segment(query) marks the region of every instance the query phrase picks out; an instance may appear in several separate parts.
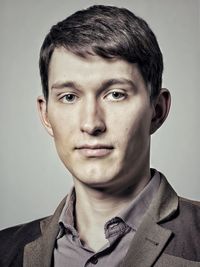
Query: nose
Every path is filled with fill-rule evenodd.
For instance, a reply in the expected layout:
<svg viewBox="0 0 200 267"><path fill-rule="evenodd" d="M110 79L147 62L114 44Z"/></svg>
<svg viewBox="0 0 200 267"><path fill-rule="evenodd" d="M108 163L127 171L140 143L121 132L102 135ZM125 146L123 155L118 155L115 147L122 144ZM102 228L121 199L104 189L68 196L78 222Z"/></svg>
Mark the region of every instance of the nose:
<svg viewBox="0 0 200 267"><path fill-rule="evenodd" d="M89 135L98 136L105 132L106 130L106 126L105 122L104 113L98 102L98 101L90 99L90 100L86 102L83 104L83 108L81 110L81 121L80 126L81 132L89 134Z"/></svg>

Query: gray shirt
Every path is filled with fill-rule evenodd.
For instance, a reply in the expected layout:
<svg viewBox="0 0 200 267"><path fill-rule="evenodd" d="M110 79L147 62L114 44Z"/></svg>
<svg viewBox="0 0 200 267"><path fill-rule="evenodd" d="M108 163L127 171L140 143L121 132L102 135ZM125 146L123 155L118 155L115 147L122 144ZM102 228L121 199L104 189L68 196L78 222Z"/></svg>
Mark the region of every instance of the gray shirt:
<svg viewBox="0 0 200 267"><path fill-rule="evenodd" d="M72 190L60 216L59 222L60 230L56 240L54 251L54 267L77 267L104 266L115 267L119 266L126 254L130 245L130 243L134 236L141 222L143 217L149 206L160 184L160 174L155 170L153 170L153 177L146 186L140 193L128 206L128 207L117 216L106 222L104 226L105 236L108 241L106 245L101 248L98 252L95 252L80 240L79 235L74 226L74 210L76 197L74 189Z"/></svg>

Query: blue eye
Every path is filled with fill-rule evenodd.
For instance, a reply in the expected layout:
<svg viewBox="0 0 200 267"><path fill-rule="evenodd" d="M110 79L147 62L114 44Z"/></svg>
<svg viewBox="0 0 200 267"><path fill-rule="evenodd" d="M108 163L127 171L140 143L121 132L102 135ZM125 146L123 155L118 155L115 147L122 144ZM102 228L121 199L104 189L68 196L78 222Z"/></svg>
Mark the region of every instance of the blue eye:
<svg viewBox="0 0 200 267"><path fill-rule="evenodd" d="M124 98L124 94L120 92L116 92L118 91L114 92L116 91L112 92L112 94L113 98L118 99L122 98L123 96Z"/></svg>
<svg viewBox="0 0 200 267"><path fill-rule="evenodd" d="M126 94L124 92L118 91L111 91L113 92L109 92L106 96L106 99L110 101L118 101L122 100L126 98Z"/></svg>
<svg viewBox="0 0 200 267"><path fill-rule="evenodd" d="M62 102L65 103L71 103L75 102L75 101L77 97L76 95L69 93L70 94L65 94L61 99Z"/></svg>

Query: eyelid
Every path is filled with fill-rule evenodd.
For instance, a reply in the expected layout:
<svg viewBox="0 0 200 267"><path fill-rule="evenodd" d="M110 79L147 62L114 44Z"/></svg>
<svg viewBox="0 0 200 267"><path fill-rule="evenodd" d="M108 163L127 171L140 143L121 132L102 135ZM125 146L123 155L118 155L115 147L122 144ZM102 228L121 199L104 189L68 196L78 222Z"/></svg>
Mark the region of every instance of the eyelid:
<svg viewBox="0 0 200 267"><path fill-rule="evenodd" d="M64 92L66 93L59 94L59 101L60 101L65 104L65 103L72 104L80 97L76 96L78 95L73 92ZM64 97L68 95L72 95L77 99L75 100L71 101L67 101L65 100L64 102Z"/></svg>
<svg viewBox="0 0 200 267"><path fill-rule="evenodd" d="M64 93L60 93L57 95L60 99L61 98L67 95L74 95L78 97L76 93L72 92L62 92Z"/></svg>
<svg viewBox="0 0 200 267"><path fill-rule="evenodd" d="M116 89L112 89L106 92L106 95L105 93L104 98L108 97L110 95L115 92L123 95L125 99L128 95L128 93L123 89L117 88L119 89L114 88ZM116 100L117 102L117 99Z"/></svg>

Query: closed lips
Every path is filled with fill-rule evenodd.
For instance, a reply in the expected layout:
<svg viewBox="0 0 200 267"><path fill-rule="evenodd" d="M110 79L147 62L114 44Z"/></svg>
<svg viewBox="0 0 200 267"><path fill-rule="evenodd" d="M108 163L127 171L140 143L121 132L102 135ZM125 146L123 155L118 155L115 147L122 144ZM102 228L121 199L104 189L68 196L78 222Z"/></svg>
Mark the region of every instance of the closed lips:
<svg viewBox="0 0 200 267"><path fill-rule="evenodd" d="M97 145L86 145L80 146L76 148L83 156L91 158L92 157L104 157L110 154L113 148L112 146L105 145L99 144Z"/></svg>

